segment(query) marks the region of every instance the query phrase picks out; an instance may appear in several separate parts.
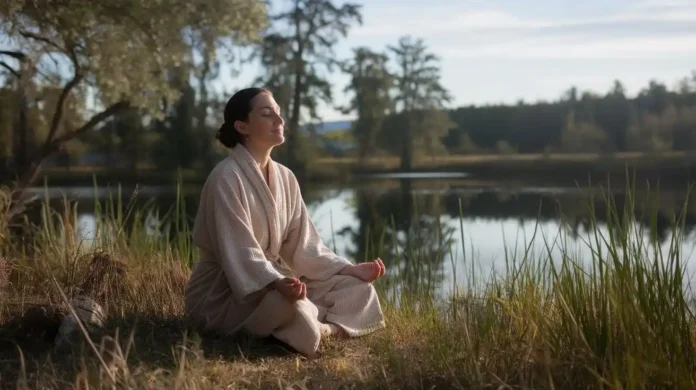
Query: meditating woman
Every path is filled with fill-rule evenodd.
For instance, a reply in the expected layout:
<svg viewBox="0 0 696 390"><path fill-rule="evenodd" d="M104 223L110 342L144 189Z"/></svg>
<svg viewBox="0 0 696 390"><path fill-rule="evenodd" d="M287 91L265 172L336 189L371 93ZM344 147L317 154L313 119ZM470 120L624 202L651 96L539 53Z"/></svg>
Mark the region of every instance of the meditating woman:
<svg viewBox="0 0 696 390"><path fill-rule="evenodd" d="M335 254L324 245L308 214L295 175L286 167L270 159L272 149L284 142L284 121L271 92L260 88L248 88L235 93L225 107L223 124L217 135L220 142L231 150L229 155L213 169L203 187L193 230L194 244L199 248L200 258L186 287L186 311L188 316L205 330L229 334L242 331L259 336L273 336L301 353L315 356L322 336L335 335L357 337L385 327L385 322L377 294L371 283L385 273L384 263L379 259L357 265Z"/></svg>

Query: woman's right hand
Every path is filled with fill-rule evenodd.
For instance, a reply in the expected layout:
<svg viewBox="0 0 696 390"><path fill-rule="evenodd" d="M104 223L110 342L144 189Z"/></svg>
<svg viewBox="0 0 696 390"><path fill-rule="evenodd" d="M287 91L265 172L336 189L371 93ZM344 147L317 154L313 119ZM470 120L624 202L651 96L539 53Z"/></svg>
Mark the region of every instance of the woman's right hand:
<svg viewBox="0 0 696 390"><path fill-rule="evenodd" d="M287 278L280 279L274 282L274 288L284 296L284 297L292 302L306 298L306 285L297 278L289 278L285 277Z"/></svg>

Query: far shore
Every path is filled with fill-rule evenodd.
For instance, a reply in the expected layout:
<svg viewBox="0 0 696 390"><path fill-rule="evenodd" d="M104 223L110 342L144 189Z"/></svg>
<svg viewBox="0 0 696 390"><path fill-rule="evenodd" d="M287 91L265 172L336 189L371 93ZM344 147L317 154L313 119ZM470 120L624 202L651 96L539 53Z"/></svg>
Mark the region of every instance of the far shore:
<svg viewBox="0 0 696 390"><path fill-rule="evenodd" d="M313 162L311 170L303 178L308 184L330 181L340 184L348 184L376 174L417 173L463 173L470 180L511 180L538 183L568 184L604 181L608 178L622 180L629 176L639 181L648 180L687 186L696 176L696 153L677 152L653 153L626 152L610 154L589 153L505 154L459 155L421 158L414 162L413 167L407 171L400 168L400 159L396 157L374 157L361 162L357 157L333 157L319 158ZM163 185L176 184L178 179L189 184L199 184L205 181L208 171L204 169L190 169L178 171L162 171L149 167L109 169L101 166L76 166L69 169L62 167L45 167L35 185L59 186L104 184L113 185L119 183L126 185L140 183Z"/></svg>

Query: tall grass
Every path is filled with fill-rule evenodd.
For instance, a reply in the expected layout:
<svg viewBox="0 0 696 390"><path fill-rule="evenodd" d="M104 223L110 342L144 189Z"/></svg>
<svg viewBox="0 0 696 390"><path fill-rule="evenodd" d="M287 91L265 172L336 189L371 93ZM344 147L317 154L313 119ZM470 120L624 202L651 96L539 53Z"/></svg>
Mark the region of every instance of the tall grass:
<svg viewBox="0 0 696 390"><path fill-rule="evenodd" d="M407 238L382 233L370 250L386 247L389 239L392 252L379 254L391 266L389 277L378 283L388 321L388 329L364 338L344 343L328 342L323 357L312 361L300 360L294 355L253 360L260 344L243 339L223 342L224 358L206 349L199 336L181 333L185 328L182 318L183 282L196 255L190 241L190 216L183 215L183 199L164 215L158 215L153 203L135 208L133 201L121 205L120 196L95 207L97 226L91 247L80 241L75 232L75 205L66 201L61 212L45 204L40 224L35 226L31 255L13 254L17 258L8 300L0 303L0 324L12 320L8 306L29 296L59 301L47 280L54 276L68 293L74 289L91 253L102 250L129 264L128 293L113 298L109 305L118 318L145 318L158 325L129 339L122 328L107 360L113 365L118 388L163 386L197 388L282 386L295 388L348 385L383 388L478 388L487 387L632 389L637 388L692 388L696 386L696 345L694 337L693 295L689 288L681 246L684 236L684 212L674 217L671 237L665 247L655 235L647 235L636 216L650 216L654 226L656 209L646 214L631 198L620 211L610 193L603 194L608 205L605 229L594 220L586 242L592 253L589 260L580 259L562 240L557 250L539 230L526 243L523 253L506 250L505 273L485 275L477 273L462 231L461 248L453 248L452 233L436 221L426 233L413 230ZM37 367L34 379L37 384L80 383L79 387L111 387L110 377L93 360L77 358L71 371L45 365ZM441 260L460 250L468 263L465 268L469 282L443 299L432 292L446 270ZM546 253L533 253L532 243L542 241ZM168 325L176 334L161 339ZM161 357L151 359L154 350Z"/></svg>

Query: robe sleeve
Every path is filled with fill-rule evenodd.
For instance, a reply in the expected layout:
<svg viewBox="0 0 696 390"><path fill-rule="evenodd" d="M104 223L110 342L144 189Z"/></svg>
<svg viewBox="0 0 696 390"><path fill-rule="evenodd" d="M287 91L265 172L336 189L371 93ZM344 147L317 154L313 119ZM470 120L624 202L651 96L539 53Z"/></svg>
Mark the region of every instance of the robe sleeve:
<svg viewBox="0 0 696 390"><path fill-rule="evenodd" d="M271 282L284 277L267 259L253 232L249 215L240 199L240 192L244 190L235 185L234 179L223 174L208 188L209 193L207 197L207 228L212 247L231 288L235 300L244 301L252 295L268 286Z"/></svg>
<svg viewBox="0 0 696 390"><path fill-rule="evenodd" d="M294 203L291 207L292 212L288 234L280 249L280 255L290 266L297 277L305 277L311 280L324 280L338 273L347 266L354 264L350 261L335 254L332 250L325 246L319 234L309 215L295 176L291 174L289 182Z"/></svg>

